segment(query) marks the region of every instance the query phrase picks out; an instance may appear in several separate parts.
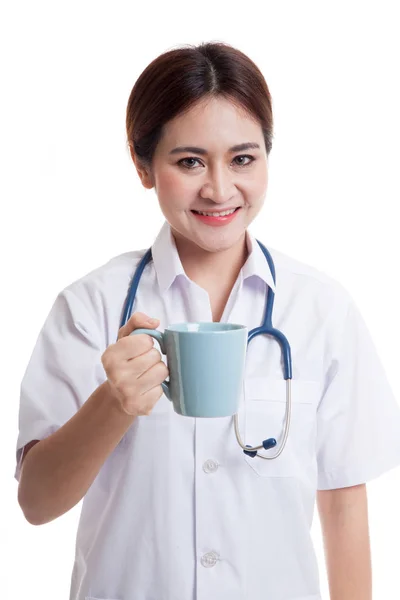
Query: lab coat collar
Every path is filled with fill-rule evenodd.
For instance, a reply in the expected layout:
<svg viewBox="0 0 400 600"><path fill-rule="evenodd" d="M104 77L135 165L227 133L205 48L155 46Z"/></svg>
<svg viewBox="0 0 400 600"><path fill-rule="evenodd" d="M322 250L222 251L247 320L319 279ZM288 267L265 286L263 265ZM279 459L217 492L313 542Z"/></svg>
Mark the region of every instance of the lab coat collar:
<svg viewBox="0 0 400 600"><path fill-rule="evenodd" d="M189 279L184 270L169 223L165 221L152 246L152 255L156 273L161 292L163 293L167 291L176 278L180 276ZM247 260L242 269L242 278L244 280L252 276L256 276L263 280L275 293L276 289L268 263L255 237L247 229L246 234L246 239L249 255Z"/></svg>
<svg viewBox="0 0 400 600"><path fill-rule="evenodd" d="M256 276L263 280L272 290L275 294L276 288L270 268L266 258L256 239L247 228L246 233L246 237L249 254L248 258L242 269L243 279L244 280L252 276Z"/></svg>

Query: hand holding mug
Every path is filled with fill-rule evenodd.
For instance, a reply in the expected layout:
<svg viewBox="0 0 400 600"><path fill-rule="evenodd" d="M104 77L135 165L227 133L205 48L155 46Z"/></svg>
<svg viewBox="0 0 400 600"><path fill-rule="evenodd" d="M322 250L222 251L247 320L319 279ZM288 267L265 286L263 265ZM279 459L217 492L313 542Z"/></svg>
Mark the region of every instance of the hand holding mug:
<svg viewBox="0 0 400 600"><path fill-rule="evenodd" d="M169 374L168 369L162 360L161 354L154 346L153 340L147 334L131 335L136 329L147 327L151 332L159 323L158 319L149 320L148 316L143 313L134 313L123 327L119 330L117 342L108 346L101 358L107 377L111 395L119 404L124 412L133 416L149 415L157 402L164 392L161 384Z"/></svg>

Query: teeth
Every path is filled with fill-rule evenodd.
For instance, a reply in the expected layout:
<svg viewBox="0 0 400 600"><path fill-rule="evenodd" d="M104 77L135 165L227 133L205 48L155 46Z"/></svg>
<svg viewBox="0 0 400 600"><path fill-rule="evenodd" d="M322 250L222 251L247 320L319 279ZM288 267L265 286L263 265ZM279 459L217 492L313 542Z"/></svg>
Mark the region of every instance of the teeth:
<svg viewBox="0 0 400 600"><path fill-rule="evenodd" d="M229 215L233 213L237 209L233 209L229 211L219 212L211 212L193 211L195 212L202 215L207 216L216 216L216 217Z"/></svg>

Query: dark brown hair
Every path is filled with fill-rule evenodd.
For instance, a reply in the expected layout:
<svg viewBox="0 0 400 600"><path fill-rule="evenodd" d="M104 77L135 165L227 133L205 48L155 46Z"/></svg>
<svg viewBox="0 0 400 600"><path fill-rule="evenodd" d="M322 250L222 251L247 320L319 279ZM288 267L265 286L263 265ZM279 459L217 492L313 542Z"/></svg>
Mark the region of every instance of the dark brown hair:
<svg viewBox="0 0 400 600"><path fill-rule="evenodd" d="M272 146L273 128L272 103L269 89L261 72L254 62L243 53L230 45L222 42L206 42L197 46L189 45L167 51L152 61L141 74L135 83L128 100L126 115L127 142L134 150L142 166L151 167L154 152L162 134L163 126L176 116L188 110L201 99L220 96L229 100L260 123L264 137L267 155L269 155Z"/></svg>

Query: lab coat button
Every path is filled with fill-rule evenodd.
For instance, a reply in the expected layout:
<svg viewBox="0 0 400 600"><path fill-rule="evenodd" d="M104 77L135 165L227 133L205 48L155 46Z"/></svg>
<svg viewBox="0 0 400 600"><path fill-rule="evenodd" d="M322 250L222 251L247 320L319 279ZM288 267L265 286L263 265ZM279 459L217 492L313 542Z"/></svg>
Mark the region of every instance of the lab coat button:
<svg viewBox="0 0 400 600"><path fill-rule="evenodd" d="M211 459L209 459L203 464L203 468L204 472L208 473L212 473L216 471L217 470L219 466L217 462Z"/></svg>
<svg viewBox="0 0 400 600"><path fill-rule="evenodd" d="M215 566L216 563L219 558L219 557L218 553L212 551L205 554L201 557L201 564L205 567L211 567Z"/></svg>

